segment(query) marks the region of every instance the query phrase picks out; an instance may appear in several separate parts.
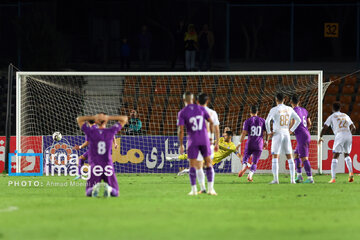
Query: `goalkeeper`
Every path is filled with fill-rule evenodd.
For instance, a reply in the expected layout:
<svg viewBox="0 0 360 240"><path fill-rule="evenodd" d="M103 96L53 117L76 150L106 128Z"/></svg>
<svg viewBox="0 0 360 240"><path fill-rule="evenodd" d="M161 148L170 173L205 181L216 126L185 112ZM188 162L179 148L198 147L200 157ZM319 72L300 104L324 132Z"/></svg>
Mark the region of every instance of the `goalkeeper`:
<svg viewBox="0 0 360 240"><path fill-rule="evenodd" d="M214 153L214 157L212 160L213 165L214 165L221 162L221 161L227 157L232 153L239 155L239 154L236 149L236 145L232 142L233 131L227 131L223 133L223 138L222 136L219 140L219 149L218 151ZM176 159L183 160L187 160L187 154L182 154ZM185 169L178 173L178 175L182 175L188 173L189 169Z"/></svg>

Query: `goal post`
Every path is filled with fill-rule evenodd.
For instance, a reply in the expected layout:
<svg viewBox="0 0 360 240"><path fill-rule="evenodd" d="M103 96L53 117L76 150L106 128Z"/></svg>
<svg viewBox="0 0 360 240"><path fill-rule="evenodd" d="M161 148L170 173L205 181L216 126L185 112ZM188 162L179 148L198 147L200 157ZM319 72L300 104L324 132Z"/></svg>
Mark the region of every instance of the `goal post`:
<svg viewBox="0 0 360 240"><path fill-rule="evenodd" d="M259 115L264 118L275 104L274 97L277 92L282 92L286 97L285 103L289 105L290 96L296 94L300 97L301 105L307 109L314 125L311 129L312 140L310 150L311 167L320 173L322 168L322 158L321 147L317 142L322 124L322 105L323 93L330 83L323 83L322 71L256 71L254 72L17 72L16 102L17 106L16 117L16 149L21 153L42 153L46 160L51 153L83 154L85 150L75 151L73 147L84 143L84 135L77 126L76 117L80 115L93 115L99 112L110 114L129 114L130 110L135 109L142 124L142 131L134 132L129 125L127 131L123 130L116 137L119 149L113 148L112 155L116 171L123 173L155 173L176 172L188 166L187 160L174 160L178 154L178 142L176 134L176 120L178 111L183 107L182 95L186 90L196 94L202 91L208 94L211 100L209 106L217 111L220 119L220 130L229 125L234 134L233 142L237 143L242 130L243 123L249 116L250 105L259 105ZM12 162L18 173L24 172L39 171L40 167L37 158L17 157ZM234 153L215 166L215 171L227 173L236 172L240 161ZM271 173L270 150L264 150L259 165L259 172ZM62 132L63 138L60 142L54 142L51 136L56 131ZM283 160L283 169L279 172L287 172L287 164ZM57 164L69 164L64 159ZM292 136L294 148L296 142Z"/></svg>

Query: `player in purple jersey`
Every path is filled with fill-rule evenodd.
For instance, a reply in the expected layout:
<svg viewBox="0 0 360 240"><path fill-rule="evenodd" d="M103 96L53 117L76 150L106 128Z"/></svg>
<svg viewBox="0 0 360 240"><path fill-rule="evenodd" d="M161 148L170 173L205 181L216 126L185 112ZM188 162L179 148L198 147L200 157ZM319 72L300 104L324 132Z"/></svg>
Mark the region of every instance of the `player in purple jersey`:
<svg viewBox="0 0 360 240"><path fill-rule="evenodd" d="M257 116L258 112L258 107L253 105L251 108L251 114L250 112L251 117L245 121L239 144L238 144L237 148L238 152L245 137L248 134L248 140L245 147L243 161L242 160L243 165L242 169L237 176L242 177L246 171L248 167L248 160L252 155L252 164L247 178L249 182L253 182L253 175L256 170L258 161L259 161L263 148L267 148L267 140L264 145L264 139L266 139L265 119ZM239 156L241 160L241 155L239 155Z"/></svg>
<svg viewBox="0 0 360 240"><path fill-rule="evenodd" d="M88 158L88 149L84 154L79 157L78 170L78 175L73 179L76 180L77 180L81 178L81 169L85 162ZM87 135L85 135L85 142L81 145L76 145L72 148L75 150L79 150L84 148L88 146L89 145L89 141L87 139ZM88 122L90 127L97 127L97 125L95 125L95 121L93 120L89 120ZM115 149L119 146L118 145L115 140L115 136L114 135L114 140L113 142Z"/></svg>
<svg viewBox="0 0 360 240"><path fill-rule="evenodd" d="M115 134L120 131L122 127L127 123L127 116L108 116L102 112L94 116L82 116L77 118L78 125L87 136L89 143L88 156L90 168L90 176L86 186L86 195L89 196L97 197L99 193L101 180L104 180L105 184L104 197L114 196L118 196L119 190L114 168L111 155L112 144ZM85 122L93 119L98 126L98 128L92 128ZM108 128L106 128L107 122L111 120L119 122Z"/></svg>
<svg viewBox="0 0 360 240"><path fill-rule="evenodd" d="M188 195L197 195L196 179L202 174L204 174L202 168L202 159L197 161L199 152L200 152L205 161L207 180L213 183L214 171L211 161L211 156L210 141L205 121L210 122L212 128L213 122L204 107L198 105L193 103L193 93L187 92L183 95L185 106L178 114L178 121L177 125L179 125L178 134L180 145L180 154L184 154L184 146L183 142L184 136L184 126L186 126L187 134L187 152L190 163L190 167L189 174L191 186L191 191ZM208 194L213 195L217 195L211 183L208 190ZM214 150L218 150L218 140L216 138Z"/></svg>
<svg viewBox="0 0 360 240"><path fill-rule="evenodd" d="M291 105L300 118L301 122L297 129L294 132L297 142L296 149L294 153L295 157L295 163L297 174L296 183L303 183L302 170L302 162L308 178L304 183L314 183L312 175L311 166L308 158L309 156L309 150L310 142L311 138L309 130L307 130L311 128L311 120L308 114L308 111L304 108L299 106L300 101L296 95L293 95L291 99Z"/></svg>

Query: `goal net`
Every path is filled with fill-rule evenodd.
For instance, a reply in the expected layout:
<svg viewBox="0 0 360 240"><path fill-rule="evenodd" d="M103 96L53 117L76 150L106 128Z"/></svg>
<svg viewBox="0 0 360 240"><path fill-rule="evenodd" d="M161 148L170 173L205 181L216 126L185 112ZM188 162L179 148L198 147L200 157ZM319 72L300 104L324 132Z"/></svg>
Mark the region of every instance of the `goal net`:
<svg viewBox="0 0 360 240"><path fill-rule="evenodd" d="M112 156L116 171L120 173L175 173L188 166L188 160L178 159L179 151L176 122L178 112L183 106L182 95L186 90L193 93L206 92L211 98L209 106L219 114L221 134L226 126L234 132L233 143L238 144L244 121L249 118L251 105L259 105L259 116L265 118L270 110L275 104L274 97L276 93L281 92L286 96L285 104L289 104L290 97L295 94L299 96L302 106L308 110L313 125L310 130L312 137L309 156L312 170L321 171L321 154L316 142L322 122L322 96L329 84L323 84L321 71L279 72L249 72L141 73L63 72L17 72L17 133L17 150L21 153L43 153L43 163L40 162L40 157L19 156L11 159L12 170L19 173L26 172L39 172L42 164L44 170L52 164L70 166L72 162L68 161L72 154L82 155L87 149L73 150L74 145L81 145L86 139L76 123L76 118L81 115L93 115L100 112L104 112L110 115L120 114L129 116L132 109L137 111L137 117L141 122L141 126L134 120L116 136L117 148L113 147ZM240 161L236 154L232 154L214 166L216 171L226 173L237 172L241 166ZM271 172L271 155L270 148L263 151L258 166L258 172ZM59 155L59 152L66 156L45 167L45 163L51 154ZM287 172L286 160L280 158L280 172ZM53 132L61 132L62 140L55 142L52 137ZM295 137L292 137L294 149L296 145ZM241 144L243 152L245 144Z"/></svg>

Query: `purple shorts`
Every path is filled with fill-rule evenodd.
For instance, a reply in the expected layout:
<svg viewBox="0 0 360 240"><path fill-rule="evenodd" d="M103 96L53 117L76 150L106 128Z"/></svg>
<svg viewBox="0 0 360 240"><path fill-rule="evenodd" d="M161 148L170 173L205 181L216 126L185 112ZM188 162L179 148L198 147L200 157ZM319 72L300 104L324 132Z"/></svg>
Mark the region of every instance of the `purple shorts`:
<svg viewBox="0 0 360 240"><path fill-rule="evenodd" d="M249 159L251 156L251 155L253 156L252 161L253 164L257 164L260 158L262 151L263 150L257 150L259 149L255 150L249 149L246 148L244 152L243 163L243 164L247 163Z"/></svg>
<svg viewBox="0 0 360 240"><path fill-rule="evenodd" d="M187 149L188 159L197 159L200 152L203 157L203 158L211 156L211 151L210 144L208 145L189 145Z"/></svg>
<svg viewBox="0 0 360 240"><path fill-rule="evenodd" d="M308 157L309 155L310 135L309 137L305 138L307 137L301 138L297 138L297 145L295 150L294 153L299 155L300 158Z"/></svg>

